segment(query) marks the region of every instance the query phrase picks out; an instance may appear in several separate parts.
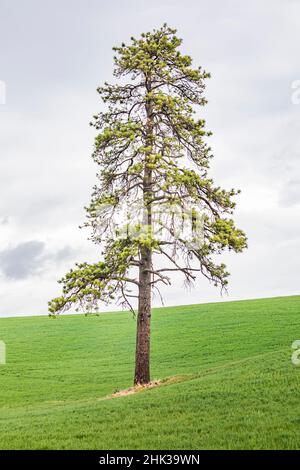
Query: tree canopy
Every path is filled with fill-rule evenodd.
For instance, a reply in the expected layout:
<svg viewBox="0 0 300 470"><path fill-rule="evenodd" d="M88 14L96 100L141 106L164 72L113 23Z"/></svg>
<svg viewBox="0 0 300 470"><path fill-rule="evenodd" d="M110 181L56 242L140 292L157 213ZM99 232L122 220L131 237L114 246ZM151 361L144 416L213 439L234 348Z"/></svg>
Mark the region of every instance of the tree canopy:
<svg viewBox="0 0 300 470"><path fill-rule="evenodd" d="M98 168L97 181L87 211L86 225L91 231L91 240L101 248L101 261L92 264L84 263L76 265L61 281L63 288L61 296L49 302L49 312L53 315L75 306L89 312L97 310L102 303L118 302L133 311L140 284L138 272L143 256L152 253L148 268L152 290L159 290L160 283L171 284L171 272L180 271L187 283L192 283L199 272L216 286L226 290L229 274L224 264L218 261L218 255L227 249L240 252L248 245L243 231L237 228L231 216L235 207L235 197L239 191L220 189L208 174L212 152L206 141L210 135L198 111L207 103L204 94L206 80L210 75L200 67L193 66L191 57L181 52L181 40L176 35L176 31L165 24L159 29L143 34L137 39L132 37L130 44L115 47L114 67L115 84L106 83L97 89L103 103L101 112L94 116L92 124L97 130L93 158ZM190 227L189 236L186 236L186 227Z"/></svg>

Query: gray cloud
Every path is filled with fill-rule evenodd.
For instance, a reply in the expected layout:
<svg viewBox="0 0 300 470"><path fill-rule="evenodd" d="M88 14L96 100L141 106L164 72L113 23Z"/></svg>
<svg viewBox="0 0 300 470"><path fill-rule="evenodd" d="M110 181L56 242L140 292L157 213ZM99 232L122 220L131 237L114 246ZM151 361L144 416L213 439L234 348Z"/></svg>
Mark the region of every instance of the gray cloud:
<svg viewBox="0 0 300 470"><path fill-rule="evenodd" d="M38 241L28 241L11 248L8 248L0 253L0 265L3 273L9 280L19 280L27 278L29 276L38 272L40 268L41 257L45 249L45 243Z"/></svg>
<svg viewBox="0 0 300 470"><path fill-rule="evenodd" d="M67 246L64 247L55 251L49 251L46 249L46 245L43 241L31 240L6 249L0 252L0 270L8 280L24 280L37 274L41 274L53 262L57 268L59 263L63 262L72 258L74 251L71 247Z"/></svg>
<svg viewBox="0 0 300 470"><path fill-rule="evenodd" d="M59 263L60 262L68 260L70 260L73 258L76 251L75 249L70 247L71 246L64 246L64 247L58 250L53 254L49 256L49 258L54 260L54 261Z"/></svg>

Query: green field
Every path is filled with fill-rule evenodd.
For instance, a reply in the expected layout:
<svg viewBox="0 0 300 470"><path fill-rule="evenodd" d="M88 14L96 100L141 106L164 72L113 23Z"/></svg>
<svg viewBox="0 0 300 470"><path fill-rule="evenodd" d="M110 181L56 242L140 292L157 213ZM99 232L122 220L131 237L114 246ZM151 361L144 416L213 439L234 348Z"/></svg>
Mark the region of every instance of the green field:
<svg viewBox="0 0 300 470"><path fill-rule="evenodd" d="M135 333L135 322L129 313L104 314L100 316L62 316L56 319L45 317L0 319L0 338L7 344L7 364L0 367L0 449L267 449L300 449L300 369L291 364L291 343L300 337L300 296L244 301L155 309L153 315L152 379L172 378L158 387L120 398L106 399L107 395L132 385Z"/></svg>

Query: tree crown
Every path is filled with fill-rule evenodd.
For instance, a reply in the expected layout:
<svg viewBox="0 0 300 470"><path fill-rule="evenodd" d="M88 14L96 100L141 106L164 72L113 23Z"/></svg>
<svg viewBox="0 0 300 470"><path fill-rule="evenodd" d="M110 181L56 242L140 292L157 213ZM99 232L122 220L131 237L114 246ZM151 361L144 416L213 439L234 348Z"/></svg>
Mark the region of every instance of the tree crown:
<svg viewBox="0 0 300 470"><path fill-rule="evenodd" d="M112 84L105 83L98 91L106 109L94 116L92 124L97 130L93 159L99 168L97 184L94 188L90 204L87 208L87 220L85 225L91 229L91 239L103 248L103 261L90 265L86 263L79 264L62 279L63 295L49 303L50 314L58 313L76 304L88 311L98 308L99 302L121 301L123 305L133 310L131 297L135 298L139 282L135 273L141 262L141 253L146 249L151 250L155 259L164 258L163 268L151 267L152 287L157 290L159 283L170 284L169 272L180 271L188 284L193 282L198 271L222 290L227 286L229 273L223 263L219 264L215 261L216 255L227 249L240 253L247 245L245 233L236 227L231 217L235 206L234 197L240 191L220 189L208 175L209 163L212 156L211 149L204 140L211 134L205 128L205 121L197 116L197 109L207 103L204 94L206 80L210 75L200 67L194 68L191 57L180 52L181 40L176 35L176 31L163 24L162 28L141 35L139 39L131 38L131 44L114 48L115 76L119 82Z"/></svg>

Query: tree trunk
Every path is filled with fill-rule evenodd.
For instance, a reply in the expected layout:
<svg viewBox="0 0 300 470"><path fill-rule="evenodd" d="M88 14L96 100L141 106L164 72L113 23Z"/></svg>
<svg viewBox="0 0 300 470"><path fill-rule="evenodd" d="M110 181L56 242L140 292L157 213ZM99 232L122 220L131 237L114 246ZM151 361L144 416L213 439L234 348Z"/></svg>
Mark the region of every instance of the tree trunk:
<svg viewBox="0 0 300 470"><path fill-rule="evenodd" d="M135 375L134 384L146 384L150 382L150 335L151 313L151 293L152 289L151 280L152 258L152 250L151 246L144 245L140 249L139 286L138 315L137 320L136 352ZM143 227L146 232L148 241L152 241L152 204L151 200L153 196L152 191L152 171L148 164L148 157L152 154L154 142L153 127L153 104L151 98L146 103L145 109L147 117L146 132L146 145L148 149L145 160L143 184ZM151 78L147 77L146 82L147 93L151 92Z"/></svg>
<svg viewBox="0 0 300 470"><path fill-rule="evenodd" d="M149 271L151 268L151 249L145 248L142 253L140 270L139 275L139 280L140 284L139 289L139 298L137 324L136 349L135 376L134 381L135 385L140 384L145 384L150 382L150 334L151 312L151 274Z"/></svg>
<svg viewBox="0 0 300 470"><path fill-rule="evenodd" d="M139 282L138 314L137 321L136 354L136 363L134 384L145 384L150 382L150 334L151 312L151 297L152 289L151 280L152 258L152 247L145 245L141 246L140 251ZM149 200L149 194L151 198L152 173L146 164L144 178L144 198L143 221L143 228L144 232L149 242L152 238L152 209Z"/></svg>

